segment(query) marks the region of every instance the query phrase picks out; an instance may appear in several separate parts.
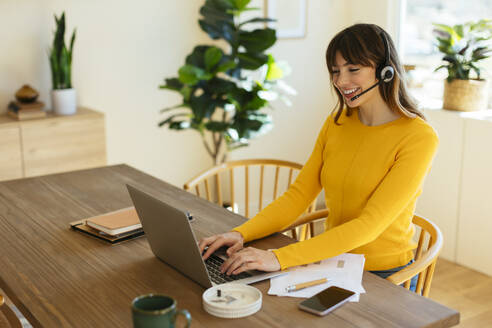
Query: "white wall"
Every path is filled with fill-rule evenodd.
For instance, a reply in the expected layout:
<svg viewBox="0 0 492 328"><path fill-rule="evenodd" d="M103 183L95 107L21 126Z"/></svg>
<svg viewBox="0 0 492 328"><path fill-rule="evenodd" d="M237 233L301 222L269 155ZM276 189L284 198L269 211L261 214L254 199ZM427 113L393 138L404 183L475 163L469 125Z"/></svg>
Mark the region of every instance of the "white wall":
<svg viewBox="0 0 492 328"><path fill-rule="evenodd" d="M157 128L159 109L178 103L180 99L174 92L157 90L164 77L175 76L185 57L198 43L211 43L210 38L198 28L198 10L203 1L146 0L142 1L116 0L0 0L0 39L2 43L0 54L0 113L4 109L16 90L24 83L29 83L41 92L41 99L49 104L49 93L51 83L47 54L54 28L53 14L66 10L69 32L77 26L73 71L73 84L78 93L79 104L102 111L106 114L108 163L127 163L153 175L179 186L191 176L211 166L211 161L204 150L199 135L195 131L177 132ZM324 57L326 47L335 33L355 22L373 22L385 27L387 23L387 0L379 0L372 6L361 0L308 0L307 35L300 39L281 39L271 51L278 60L288 60L294 72L287 80L299 93L292 99L294 107L288 108L279 102L273 104L276 109L273 113L275 128L267 135L253 141L250 147L234 152L230 158L269 157L305 162L311 151L317 134L323 122L335 104L335 97L332 93Z"/></svg>
<svg viewBox="0 0 492 328"><path fill-rule="evenodd" d="M178 103L181 99L172 92L157 89L164 77L175 76L185 57L196 44L208 41L207 35L200 30L197 23L200 1L147 0L143 1L81 0L0 0L0 6L0 112L4 112L15 91L24 83L28 83L41 92L41 100L49 104L49 93L51 82L47 53L55 26L53 15L66 11L68 29L66 34L71 34L73 27L77 28L73 68L73 85L78 90L78 104L102 111L106 114L108 163L127 163L179 186L200 167L208 167L210 163L197 134L191 131L177 133L158 128L159 109Z"/></svg>

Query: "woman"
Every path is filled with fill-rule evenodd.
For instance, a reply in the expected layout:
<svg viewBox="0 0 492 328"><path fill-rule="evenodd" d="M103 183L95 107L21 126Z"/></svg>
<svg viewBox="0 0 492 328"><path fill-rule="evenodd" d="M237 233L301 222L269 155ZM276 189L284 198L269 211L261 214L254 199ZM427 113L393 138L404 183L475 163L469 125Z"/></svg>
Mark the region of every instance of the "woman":
<svg viewBox="0 0 492 328"><path fill-rule="evenodd" d="M356 24L338 33L329 44L326 54L326 60L331 79L339 101L338 108L325 122L318 136L313 152L294 183L285 193L250 220L229 232L200 240L199 246L206 258L221 246L228 246L229 259L222 265L222 272L237 274L250 269L273 271L318 261L348 252L365 254L365 269L384 277L401 269L413 261L413 250L416 246L412 239L415 230L412 220L417 198L420 194L424 178L428 172L438 145L436 133L408 95L403 79L403 71L391 38L385 31L376 25L368 24ZM329 214L325 225L327 230L314 238L274 250L266 251L248 247L243 249L244 242L260 238L281 230L297 219L323 188L325 192L325 199Z"/></svg>

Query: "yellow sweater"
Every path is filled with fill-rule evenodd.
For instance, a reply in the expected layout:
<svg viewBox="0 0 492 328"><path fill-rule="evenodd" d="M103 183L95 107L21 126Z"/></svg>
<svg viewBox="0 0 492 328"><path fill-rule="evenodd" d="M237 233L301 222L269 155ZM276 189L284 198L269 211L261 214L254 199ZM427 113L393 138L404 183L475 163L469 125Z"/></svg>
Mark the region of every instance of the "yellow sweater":
<svg viewBox="0 0 492 328"><path fill-rule="evenodd" d="M325 193L325 201L330 214L325 223L326 231L313 238L274 250L282 269L318 261L348 252L364 254L366 259L365 270L386 270L407 264L413 257L413 250L416 246L412 239L415 229L411 222L417 198L421 193L423 180L429 170L439 142L436 134L432 127L420 118L402 117L394 121L378 126L367 126L361 123L358 117L358 111L354 110L352 116L341 115L338 122L342 125L334 125L334 115L329 115L318 136L313 152L295 181L285 193L250 220L234 229L242 234L246 242L266 236L279 231L293 222L302 214L323 188Z"/></svg>

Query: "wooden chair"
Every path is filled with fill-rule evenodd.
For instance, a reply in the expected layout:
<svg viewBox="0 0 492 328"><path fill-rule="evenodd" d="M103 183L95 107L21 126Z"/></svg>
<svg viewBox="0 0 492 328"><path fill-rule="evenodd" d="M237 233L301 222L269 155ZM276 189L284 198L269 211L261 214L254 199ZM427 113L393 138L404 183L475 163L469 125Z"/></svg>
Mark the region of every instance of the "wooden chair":
<svg viewBox="0 0 492 328"><path fill-rule="evenodd" d="M0 312L4 315L2 316L4 317L0 316L0 326L3 327L8 322L9 326L13 328L22 328L22 324L21 324L20 320L12 310L5 302L4 296L0 294Z"/></svg>
<svg viewBox="0 0 492 328"><path fill-rule="evenodd" d="M233 212L237 213L239 211L234 206L236 201L234 189L235 185L234 172L240 170L244 170L244 213L240 213L245 217L250 218L250 188L252 184L251 173L253 169L260 169L258 183L259 190L258 199L258 212L267 205L265 199L265 168L274 169L273 195L272 201L276 199L280 194L279 190L282 186L280 180L281 173L288 173L285 180L283 187L288 188L293 181L295 175L302 169L302 165L294 162L269 159L250 159L248 160L242 160L226 162L211 168L193 178L184 184L184 189L191 192L195 192L197 196L204 196L208 201L215 202L221 206L224 206L223 182L229 182L229 199ZM308 225L290 230L293 237L299 240L303 240L308 238L314 234L314 223L309 223ZM315 199L312 204L307 208L308 213L315 211L316 201ZM225 181L221 179L228 174ZM215 184L215 188L211 188L211 184Z"/></svg>
<svg viewBox="0 0 492 328"><path fill-rule="evenodd" d="M386 278L393 283L399 285L404 284L405 289L409 290L412 277L418 275L418 280L416 288L416 293L428 298L437 259L443 245L443 238L440 229L432 222L419 216L415 215L412 221L416 226L420 227L420 232L417 249L415 250L414 263L413 263L400 271ZM285 228L284 231L290 230L300 225L303 225L311 221L326 218L328 214L328 210L319 210L301 217L292 224Z"/></svg>
<svg viewBox="0 0 492 328"><path fill-rule="evenodd" d="M437 259L443 245L443 239L441 231L434 223L429 220L416 215L415 214L412 221L414 224L421 228L417 249L416 249L414 258L415 262L402 270L390 276L386 279L398 285L404 283L404 287L408 290L410 287L411 278L419 274L416 289L416 293L426 297L428 297L433 276ZM427 239L426 235L430 236Z"/></svg>

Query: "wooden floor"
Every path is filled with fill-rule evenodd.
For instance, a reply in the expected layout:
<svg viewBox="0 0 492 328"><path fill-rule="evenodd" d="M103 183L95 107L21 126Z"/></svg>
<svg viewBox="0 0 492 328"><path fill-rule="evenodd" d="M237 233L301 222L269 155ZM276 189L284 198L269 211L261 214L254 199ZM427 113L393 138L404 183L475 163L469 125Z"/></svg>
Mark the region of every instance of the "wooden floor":
<svg viewBox="0 0 492 328"><path fill-rule="evenodd" d="M461 316L459 328L479 328L492 327L492 277L477 272L467 268L445 260L439 259L437 263L435 272L431 287L430 298L444 305L459 311Z"/></svg>

